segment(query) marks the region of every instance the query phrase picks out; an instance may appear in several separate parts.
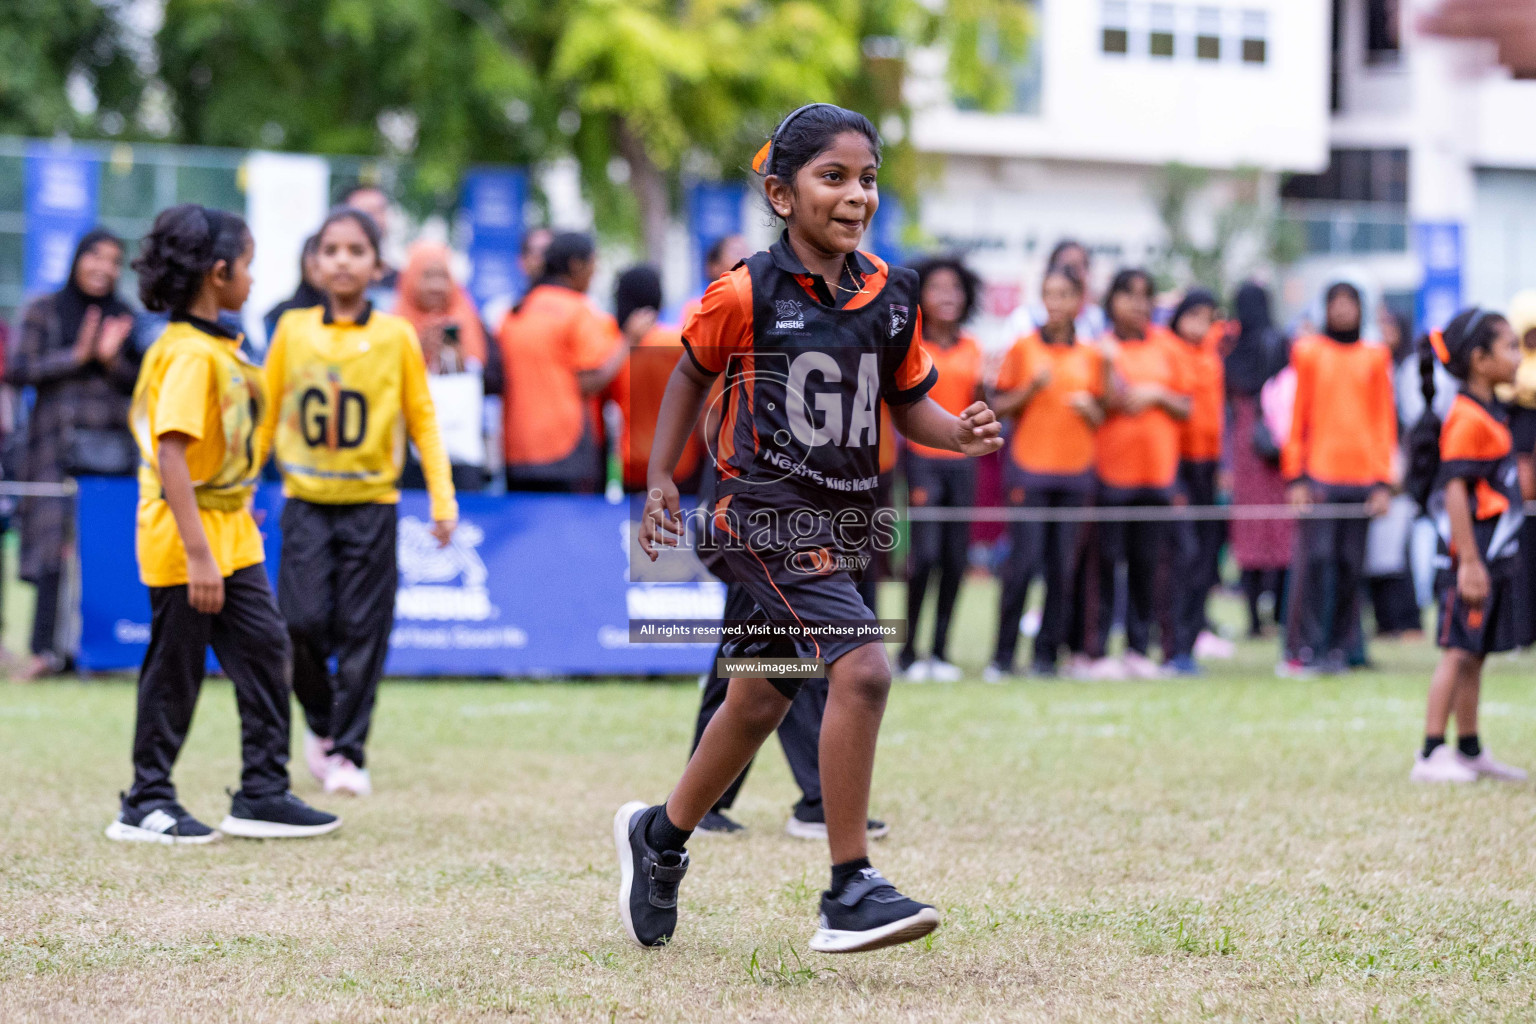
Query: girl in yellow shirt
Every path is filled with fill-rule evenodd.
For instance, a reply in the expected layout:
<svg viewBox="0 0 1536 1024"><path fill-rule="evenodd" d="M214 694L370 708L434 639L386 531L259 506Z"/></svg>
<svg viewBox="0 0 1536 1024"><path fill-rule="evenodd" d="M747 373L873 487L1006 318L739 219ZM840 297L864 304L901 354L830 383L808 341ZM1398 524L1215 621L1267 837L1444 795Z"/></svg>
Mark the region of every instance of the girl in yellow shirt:
<svg viewBox="0 0 1536 1024"><path fill-rule="evenodd" d="M113 840L174 844L211 842L220 836L179 805L169 775L190 727L211 644L234 687L241 722L243 765L241 785L219 830L248 838L306 837L333 831L340 819L309 807L291 794L286 766L290 725L287 638L265 576L262 541L249 506L261 459L253 443L265 396L259 372L239 354L240 335L218 322L222 311L238 312L249 294L253 241L243 219L189 203L162 211L134 264L146 308L170 313L170 324L145 357L133 398L131 422L141 456L136 547L141 579L150 588L151 640L141 670L133 752L135 779L106 835Z"/></svg>
<svg viewBox="0 0 1536 1024"><path fill-rule="evenodd" d="M261 428L262 451L271 446L284 479L283 542L277 597L294 646L294 690L306 714L306 763L328 792L365 796L371 791L364 750L394 618L398 482L404 463L407 436L416 443L431 499L432 533L446 546L458 519L450 465L439 431L418 338L408 320L373 309L366 292L380 270L379 229L371 218L358 210L340 209L328 216L318 235L317 271L328 301L322 306L288 312L279 320L264 367L271 400ZM338 663L334 676L327 666L332 655Z"/></svg>

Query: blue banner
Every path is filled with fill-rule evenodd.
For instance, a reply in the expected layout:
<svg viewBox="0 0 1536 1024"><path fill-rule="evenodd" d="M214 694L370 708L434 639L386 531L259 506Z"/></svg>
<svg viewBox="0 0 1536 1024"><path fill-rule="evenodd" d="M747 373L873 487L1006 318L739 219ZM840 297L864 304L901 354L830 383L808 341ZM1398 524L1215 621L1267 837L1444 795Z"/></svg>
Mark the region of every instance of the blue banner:
<svg viewBox="0 0 1536 1024"><path fill-rule="evenodd" d="M399 507L397 611L386 673L407 676L522 676L696 674L706 669L714 645L629 644L629 618L720 618L725 588L716 581L628 582L628 545L636 529L630 504L612 505L596 496L460 494L460 526L450 546L440 549L430 535L430 513L425 493L406 491ZM79 510L83 602L79 664L86 670L133 669L141 663L150 635L147 590L139 583L133 548L137 485L132 479L88 478L80 481ZM275 581L280 552L280 487L261 488L255 505L264 518L269 576Z"/></svg>
<svg viewBox="0 0 1536 1024"><path fill-rule="evenodd" d="M710 282L705 279L704 265L707 252L719 239L742 232L742 209L746 194L746 186L738 182L699 182L689 187L687 205L689 230L693 253L694 281L694 293L702 292Z"/></svg>
<svg viewBox="0 0 1536 1024"><path fill-rule="evenodd" d="M74 247L81 236L95 224L98 205L99 165L95 158L80 150L60 149L53 143L35 142L28 145L25 158L24 178L26 231L23 257L25 294L31 296L55 290L63 285L68 274Z"/></svg>
<svg viewBox="0 0 1536 1024"><path fill-rule="evenodd" d="M884 192L880 197L879 207L871 224L866 244L870 251L889 264L900 265L905 261L905 250L901 240L906 223L904 206L894 192Z"/></svg>
<svg viewBox="0 0 1536 1024"><path fill-rule="evenodd" d="M1417 302L1417 320L1423 330L1440 329L1459 312L1463 299L1463 271L1465 256L1463 225L1458 222L1420 222L1415 225L1415 248L1423 267L1424 275Z"/></svg>
<svg viewBox="0 0 1536 1024"><path fill-rule="evenodd" d="M527 194L527 173L516 168L485 168L471 171L465 176L462 191L462 211L471 230L471 239L468 250L472 271L468 291L482 308L492 300L519 297L527 286L519 260L523 234L523 217Z"/></svg>

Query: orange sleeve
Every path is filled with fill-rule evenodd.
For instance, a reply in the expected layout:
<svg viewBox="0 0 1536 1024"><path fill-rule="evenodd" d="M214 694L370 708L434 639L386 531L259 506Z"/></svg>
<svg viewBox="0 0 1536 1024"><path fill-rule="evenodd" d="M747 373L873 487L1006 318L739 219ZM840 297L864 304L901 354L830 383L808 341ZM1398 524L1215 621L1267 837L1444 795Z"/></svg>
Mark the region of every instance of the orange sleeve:
<svg viewBox="0 0 1536 1024"><path fill-rule="evenodd" d="M1034 372L1032 352L1025 338L1019 338L1005 355L999 367L995 384L996 390L1007 391L1017 390L1033 379Z"/></svg>
<svg viewBox="0 0 1536 1024"><path fill-rule="evenodd" d="M1282 449L1282 475L1288 482L1304 478L1307 459L1307 434L1311 412L1313 385L1313 373L1312 360L1308 357L1309 345L1297 345L1293 347L1291 363L1296 375L1296 388L1290 435Z"/></svg>
<svg viewBox="0 0 1536 1024"><path fill-rule="evenodd" d="M622 341L622 333L615 319L610 315L584 305L573 324L572 335L572 356L574 367L577 371L595 369L603 365Z"/></svg>
<svg viewBox="0 0 1536 1024"><path fill-rule="evenodd" d="M1192 395L1196 389L1196 369L1194 365L1195 356L1193 350L1179 338L1170 335L1165 337L1165 342L1172 356L1173 372L1169 385L1174 391L1184 395Z"/></svg>
<svg viewBox="0 0 1536 1024"><path fill-rule="evenodd" d="M938 373L930 354L919 341L922 335L922 315L920 308L915 311L914 327L908 349L897 369L889 391L881 396L888 404L905 405L917 401L926 395L937 381Z"/></svg>
<svg viewBox="0 0 1536 1024"><path fill-rule="evenodd" d="M708 375L717 375L724 371L731 355L751 348L753 323L751 280L747 267L739 267L712 282L682 328L682 345L697 369Z"/></svg>
<svg viewBox="0 0 1536 1024"><path fill-rule="evenodd" d="M1479 418L1467 414L1462 402L1458 400L1446 417L1442 430L1440 442L1440 454L1443 463L1489 462L1501 459L1507 452Z"/></svg>
<svg viewBox="0 0 1536 1024"><path fill-rule="evenodd" d="M1104 399L1108 388L1109 368L1108 361L1100 349L1094 347L1090 349L1091 355L1091 384L1088 392L1097 399Z"/></svg>

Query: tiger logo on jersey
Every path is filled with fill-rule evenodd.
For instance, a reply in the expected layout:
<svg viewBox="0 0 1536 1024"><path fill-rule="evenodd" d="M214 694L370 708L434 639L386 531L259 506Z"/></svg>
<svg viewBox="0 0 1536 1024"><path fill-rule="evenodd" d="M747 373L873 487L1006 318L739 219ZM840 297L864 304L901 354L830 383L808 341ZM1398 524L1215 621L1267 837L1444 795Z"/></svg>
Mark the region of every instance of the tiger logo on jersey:
<svg viewBox="0 0 1536 1024"><path fill-rule="evenodd" d="M907 325L910 319L910 311L907 306L892 304L890 308L890 326L889 331L890 337L895 338Z"/></svg>

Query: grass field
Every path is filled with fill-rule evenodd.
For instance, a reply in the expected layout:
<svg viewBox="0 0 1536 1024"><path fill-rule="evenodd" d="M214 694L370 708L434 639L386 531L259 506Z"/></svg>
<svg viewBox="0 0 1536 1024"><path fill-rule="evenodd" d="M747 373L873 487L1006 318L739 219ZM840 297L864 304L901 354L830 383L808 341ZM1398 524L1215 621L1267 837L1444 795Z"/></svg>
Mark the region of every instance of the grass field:
<svg viewBox="0 0 1536 1024"><path fill-rule="evenodd" d="M894 824L874 859L904 889L941 907L945 923L927 942L859 957L830 958L806 952L826 867L824 849L781 834L794 791L777 748L767 750L739 805L747 836L695 840L676 944L658 952L632 948L617 922L609 817L625 798L659 799L682 765L697 699L691 684L387 684L372 746L376 797L342 806L346 827L326 840L172 849L114 845L100 835L127 780L133 692L127 679L0 688L0 1021L922 1021L1444 1021L1536 1019L1536 838L1531 787L1414 788L1406 781L1432 650L1378 644L1380 672L1309 683L1272 678L1273 648L1264 644L1201 680L1157 683L899 686L890 704L876 776L876 812ZM229 686L210 683L178 774L184 803L215 821L237 776L237 729ZM1484 736L1510 761L1536 764L1536 659L1501 660L1489 673ZM960 658L975 669L984 657L990 594L968 590ZM298 791L334 808L305 777Z"/></svg>

